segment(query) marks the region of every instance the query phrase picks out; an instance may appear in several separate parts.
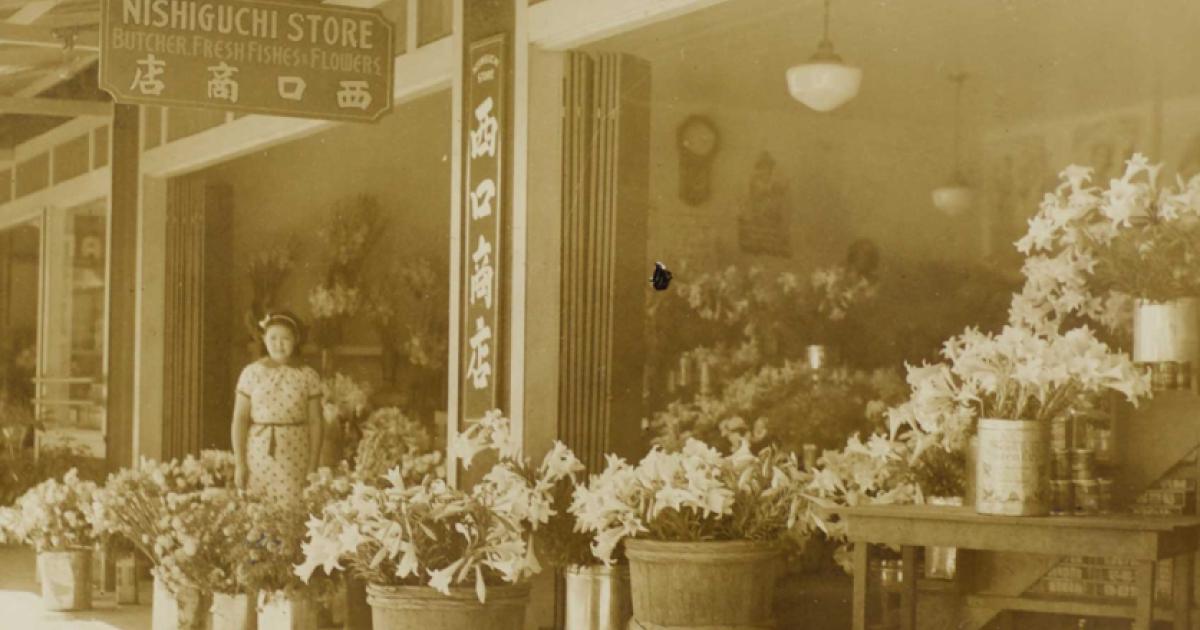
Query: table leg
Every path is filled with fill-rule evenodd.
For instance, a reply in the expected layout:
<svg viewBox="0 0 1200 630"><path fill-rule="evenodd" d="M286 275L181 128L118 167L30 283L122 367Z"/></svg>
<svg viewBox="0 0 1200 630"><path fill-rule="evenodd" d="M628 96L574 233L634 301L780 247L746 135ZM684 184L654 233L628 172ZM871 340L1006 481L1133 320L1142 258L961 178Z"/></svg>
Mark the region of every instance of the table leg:
<svg viewBox="0 0 1200 630"><path fill-rule="evenodd" d="M853 630L866 630L867 587L868 579L868 543L862 541L853 543L852 553L853 569Z"/></svg>
<svg viewBox="0 0 1200 630"><path fill-rule="evenodd" d="M901 630L916 630L917 590L916 559L917 548L912 546L903 546L902 551L902 572L901 609Z"/></svg>
<svg viewBox="0 0 1200 630"><path fill-rule="evenodd" d="M1193 597L1194 553L1189 552L1174 557L1172 564L1172 586L1174 610L1174 630L1191 630L1192 626L1190 617Z"/></svg>
<svg viewBox="0 0 1200 630"><path fill-rule="evenodd" d="M1155 587L1154 581L1155 575L1155 562L1151 560L1138 560L1136 564L1136 579L1137 595L1135 607L1135 616L1130 630L1151 630L1153 609L1153 602Z"/></svg>

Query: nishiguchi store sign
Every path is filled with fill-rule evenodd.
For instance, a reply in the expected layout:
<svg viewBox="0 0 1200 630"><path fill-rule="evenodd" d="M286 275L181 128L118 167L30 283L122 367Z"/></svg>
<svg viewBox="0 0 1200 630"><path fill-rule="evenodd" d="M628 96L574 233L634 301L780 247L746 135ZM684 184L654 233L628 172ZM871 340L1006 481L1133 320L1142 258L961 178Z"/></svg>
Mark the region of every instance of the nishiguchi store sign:
<svg viewBox="0 0 1200 630"><path fill-rule="evenodd" d="M102 0L100 71L100 86L122 103L218 108L237 111L353 121L374 121L391 108L393 89L393 27L378 11L308 4L293 4L263 0Z"/></svg>

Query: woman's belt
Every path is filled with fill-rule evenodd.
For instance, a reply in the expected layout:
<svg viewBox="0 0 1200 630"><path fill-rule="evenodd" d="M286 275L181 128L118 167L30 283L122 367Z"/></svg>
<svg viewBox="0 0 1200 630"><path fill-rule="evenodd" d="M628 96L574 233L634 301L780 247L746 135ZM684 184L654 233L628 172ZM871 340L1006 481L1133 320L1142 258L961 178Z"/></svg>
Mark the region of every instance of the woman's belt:
<svg viewBox="0 0 1200 630"><path fill-rule="evenodd" d="M268 456L273 458L275 453L276 446L275 427L290 427L303 426L307 424L306 422L282 423L262 423L251 420L251 424L254 426L265 427L271 427L270 433L268 451Z"/></svg>

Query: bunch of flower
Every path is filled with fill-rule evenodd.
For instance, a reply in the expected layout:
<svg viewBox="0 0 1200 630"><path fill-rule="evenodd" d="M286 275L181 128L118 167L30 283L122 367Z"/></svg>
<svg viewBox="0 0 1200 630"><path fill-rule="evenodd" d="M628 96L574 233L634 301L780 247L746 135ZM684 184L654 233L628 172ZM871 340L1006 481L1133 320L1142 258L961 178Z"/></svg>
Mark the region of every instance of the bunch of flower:
<svg viewBox="0 0 1200 630"><path fill-rule="evenodd" d="M286 244L274 246L258 252L252 256L247 266L248 273L252 285L254 302L265 307L275 294L295 265L295 244L290 238Z"/></svg>
<svg viewBox="0 0 1200 630"><path fill-rule="evenodd" d="M634 467L618 457L609 454L606 469L576 490L570 512L576 516L578 527L594 536L592 551L596 558L609 563L618 544L627 537L669 541L748 540L801 542L806 528L802 519L809 503L802 493L809 477L799 468L794 454L783 454L767 448L754 455L745 441L732 455L724 455L699 441L690 439L679 453L669 453L656 446Z"/></svg>
<svg viewBox="0 0 1200 630"><path fill-rule="evenodd" d="M445 478L445 457L430 431L423 423L409 418L396 407L388 407L374 411L362 426L362 437L357 448L355 470L356 475L368 483L376 483L393 469L398 470L401 477L406 483L418 483L427 476Z"/></svg>
<svg viewBox="0 0 1200 630"><path fill-rule="evenodd" d="M304 561L303 543L307 530L306 521L310 514L321 514L325 504L314 505L288 506L249 495L242 502L246 525L230 532L222 551L222 556L236 577L236 582L241 590L265 593L269 598L309 590L319 597L328 595L333 583L327 576L319 576L307 583L296 574L295 567ZM312 498L317 495L306 493L306 497Z"/></svg>
<svg viewBox="0 0 1200 630"><path fill-rule="evenodd" d="M338 202L332 209L327 223L318 233L328 246L331 270L337 274L345 274L353 277L383 230L385 222L381 207L376 199L368 195L360 195Z"/></svg>
<svg viewBox="0 0 1200 630"><path fill-rule="evenodd" d="M841 521L827 519L821 509L838 505L897 504L921 502L921 489L914 476L912 438L918 431L912 431L900 436L891 436L881 433L871 434L865 443L858 434L851 436L842 450L826 450L820 458L806 490L812 502L805 516L806 522L822 531L833 540L843 541L846 535L845 524ZM848 571L851 565L847 546L841 545L835 552L835 557L840 565Z"/></svg>
<svg viewBox="0 0 1200 630"><path fill-rule="evenodd" d="M14 507L16 511L5 519L14 521L7 526L13 538L29 544L39 551L67 549L90 548L95 544L97 537L95 526L96 517L93 505L93 496L98 488L94 482L81 480L76 469L71 469L60 480L49 479L32 488L19 498Z"/></svg>
<svg viewBox="0 0 1200 630"><path fill-rule="evenodd" d="M653 435L651 442L670 451L680 450L691 437L712 445L728 445L731 450L748 440L755 451L771 444L786 452L799 452L805 442L829 448L842 442L846 435L881 425L884 410L901 399L904 392L902 383L897 374L888 370L867 371L842 369L815 371L801 363L788 361L779 366L766 366L733 379L715 396L701 396L689 402L674 402L643 424Z"/></svg>
<svg viewBox="0 0 1200 630"><path fill-rule="evenodd" d="M469 491L452 489L441 479L427 479L418 485L407 485L397 468L391 471L383 488L355 482L348 497L328 505L320 516L309 520L304 562L295 569L298 575L307 581L320 566L327 574L342 567L342 562L373 583L388 585L427 585L448 595L451 585L474 584L479 601L485 601L487 584L519 583L540 570L532 542L534 531L551 516L549 489L576 468L574 458L557 445L532 477L527 477L514 466L497 465ZM456 448L467 466L478 448L498 447L501 459L520 461L519 441L508 431L509 423L497 413L489 414L486 428L467 436Z"/></svg>
<svg viewBox="0 0 1200 630"><path fill-rule="evenodd" d="M321 320L331 320L351 317L357 313L360 305L360 296L357 288L346 285L339 281L335 281L329 286L322 284L315 287L310 291L309 302L314 318Z"/></svg>
<svg viewBox="0 0 1200 630"><path fill-rule="evenodd" d="M1012 304L1012 320L1042 329L1057 327L1070 316L1088 317L1115 331L1126 328L1130 320L1130 298L1164 301L1180 297L1200 295L1200 272L1196 271L1200 256L1200 175L1160 188L1157 179L1161 165L1150 165L1146 157L1138 153L1127 161L1124 175L1109 182L1106 191L1091 185L1092 169L1072 164L1059 175L1062 183L1042 200L1039 212L1030 220L1028 232L1016 245L1027 257L1023 271L1027 284Z"/></svg>
<svg viewBox="0 0 1200 630"><path fill-rule="evenodd" d="M350 421L366 412L370 390L369 384L361 384L350 377L339 372L333 376L322 380L322 405L324 418L328 422L340 420L344 422Z"/></svg>
<svg viewBox="0 0 1200 630"><path fill-rule="evenodd" d="M875 296L878 287L868 279L843 266L835 266L814 271L811 275L810 280L814 293L816 308L820 316L834 322L843 320L853 307Z"/></svg>
<svg viewBox="0 0 1200 630"><path fill-rule="evenodd" d="M153 572L173 594L187 587L195 587L207 592L220 593L237 593L243 591L245 585L239 579L237 568L241 560L235 545L256 525L254 512L248 508L250 503L242 498L233 489L211 488L206 490L180 493L170 493L165 496L163 516L167 524L152 542Z"/></svg>
<svg viewBox="0 0 1200 630"><path fill-rule="evenodd" d="M173 540L182 547L182 543L174 538L180 511L190 508L192 503L181 501L180 497L193 495L205 491L225 489L231 486L235 467L232 452L205 450L198 458L190 455L182 460L160 462L143 458L136 466L122 469L110 474L104 486L95 493L93 505L97 531L103 535L118 535L124 537L156 565L161 565L169 560L161 554ZM176 566L184 557L174 557Z"/></svg>

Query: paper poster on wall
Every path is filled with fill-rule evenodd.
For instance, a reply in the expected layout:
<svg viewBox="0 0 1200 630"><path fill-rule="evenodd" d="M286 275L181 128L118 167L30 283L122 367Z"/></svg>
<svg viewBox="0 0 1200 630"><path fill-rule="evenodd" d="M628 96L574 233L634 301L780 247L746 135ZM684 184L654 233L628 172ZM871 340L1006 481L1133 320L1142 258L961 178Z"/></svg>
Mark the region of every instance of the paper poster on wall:
<svg viewBox="0 0 1200 630"><path fill-rule="evenodd" d="M745 253L765 255L787 258L791 258L790 227L792 210L787 197L787 184L775 173L775 159L765 150L760 155L754 166L741 212L738 217L738 236L740 249Z"/></svg>

